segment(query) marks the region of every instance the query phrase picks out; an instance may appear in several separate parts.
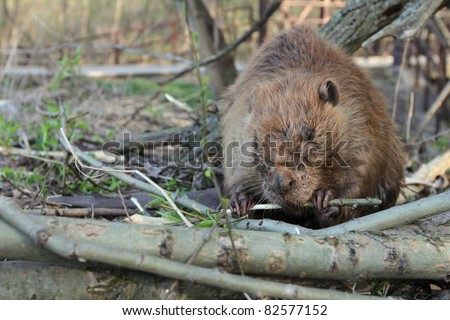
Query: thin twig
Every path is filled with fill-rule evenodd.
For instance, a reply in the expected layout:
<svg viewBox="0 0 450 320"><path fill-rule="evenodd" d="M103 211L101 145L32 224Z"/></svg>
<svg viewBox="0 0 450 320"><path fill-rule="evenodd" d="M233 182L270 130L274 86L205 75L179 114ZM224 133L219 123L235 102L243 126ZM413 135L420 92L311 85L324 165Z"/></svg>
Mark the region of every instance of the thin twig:
<svg viewBox="0 0 450 320"><path fill-rule="evenodd" d="M60 165L64 166L64 161L60 161L49 159L50 158L64 158L67 154L63 151L47 151L27 149L18 148L12 147L14 148L7 148L0 145L0 154L4 154L19 155L19 156L33 159L48 163ZM103 161L110 162L112 157L108 157L103 150L99 151L94 151L89 153L99 160Z"/></svg>
<svg viewBox="0 0 450 320"><path fill-rule="evenodd" d="M137 108L126 122L124 125L126 126L127 125L136 118L139 113L148 106L150 102L151 102L155 99L161 94L163 86L161 84L159 87L153 95L147 99L147 101Z"/></svg>
<svg viewBox="0 0 450 320"><path fill-rule="evenodd" d="M398 97L400 85L403 75L407 58L407 54L410 41L411 40L407 40L404 46L402 54L402 59L399 72L396 83L394 93L394 98L392 112L392 119L395 120L396 113L398 102Z"/></svg>
<svg viewBox="0 0 450 320"><path fill-rule="evenodd" d="M63 165L63 163L58 161L53 160L43 157L60 158L65 158L65 153L61 151L45 151L26 149L11 147L13 148L7 148L0 145L0 154L17 155L38 160L41 161L50 163L54 164Z"/></svg>
<svg viewBox="0 0 450 320"><path fill-rule="evenodd" d="M443 130L443 131L431 136L421 140L415 143L411 143L411 142L405 144L406 147L410 147L416 144L421 144L429 142L437 139L443 136L450 135L450 127L449 129Z"/></svg>
<svg viewBox="0 0 450 320"><path fill-rule="evenodd" d="M337 206L350 206L354 207L359 206L378 206L382 204L381 200L374 198L363 198L359 199L334 199L328 202L328 207ZM258 204L254 206L249 210L268 210L281 209L281 207L277 205L273 204ZM304 207L312 207L314 204L307 202L309 203L305 203Z"/></svg>
<svg viewBox="0 0 450 320"><path fill-rule="evenodd" d="M108 208L95 208L95 213L91 207L87 208L44 208L30 209L26 210L27 213L35 215L57 216L74 217L87 217L92 215L96 217L101 216L121 216L128 215L126 209Z"/></svg>
<svg viewBox="0 0 450 320"><path fill-rule="evenodd" d="M187 104L183 102L178 100L169 94L165 92L164 96L167 100L173 104L173 105L181 110L185 111L189 114L192 114L194 110Z"/></svg>
<svg viewBox="0 0 450 320"><path fill-rule="evenodd" d="M126 214L129 219L130 215L127 209L123 195L121 191L120 185L119 185L117 190L120 197L121 202Z"/></svg>
<svg viewBox="0 0 450 320"><path fill-rule="evenodd" d="M24 195L31 196L29 197L33 196L33 193L30 191L23 189L17 185L12 181L9 179L3 174L2 173L1 177L4 181L8 183L10 186Z"/></svg>
<svg viewBox="0 0 450 320"><path fill-rule="evenodd" d="M408 142L410 138L410 135L411 125L414 109L414 93L412 90L410 93L410 106L409 108L407 122L406 121L405 138L406 142Z"/></svg>

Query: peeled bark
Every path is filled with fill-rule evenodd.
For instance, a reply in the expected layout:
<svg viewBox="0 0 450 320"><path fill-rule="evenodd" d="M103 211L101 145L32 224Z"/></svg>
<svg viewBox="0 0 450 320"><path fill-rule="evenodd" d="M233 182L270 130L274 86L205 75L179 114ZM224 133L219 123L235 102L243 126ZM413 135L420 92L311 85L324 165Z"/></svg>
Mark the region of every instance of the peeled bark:
<svg viewBox="0 0 450 320"><path fill-rule="evenodd" d="M437 235L429 236L424 234L416 237L385 233L353 232L337 236L318 235L314 236L298 236L276 232L261 232L234 230L230 232L221 229L212 231L208 229L161 226L135 225L94 220L36 216L27 215L10 200L0 197L0 224L6 222L21 231L10 229L6 234L10 237L1 240L3 250L0 254L0 259L22 259L27 258L18 250L17 242L26 243L27 234L37 243L45 244L48 238L57 237L61 245L65 241L63 252L85 261L86 258L70 248L80 248L85 244L89 249L89 254L95 257L101 257L105 251L110 264L122 265L123 253L157 257L182 262L189 260L199 246L203 247L193 261L193 264L205 268L220 268L234 273L242 271L246 274L297 276L303 278L330 279L336 280L385 278L400 279L445 279L450 268L450 237ZM26 252L43 249L29 241L25 248ZM166 264L160 271L162 276L168 269ZM128 264L130 268L138 267L141 262L135 261L136 265ZM95 259L91 261L105 262Z"/></svg>

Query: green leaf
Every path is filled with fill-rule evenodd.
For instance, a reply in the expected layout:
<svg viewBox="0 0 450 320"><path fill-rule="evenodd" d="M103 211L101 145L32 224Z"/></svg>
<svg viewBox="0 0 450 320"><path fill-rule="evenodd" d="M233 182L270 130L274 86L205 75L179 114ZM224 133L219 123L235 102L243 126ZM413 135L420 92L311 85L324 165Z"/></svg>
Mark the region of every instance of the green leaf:
<svg viewBox="0 0 450 320"><path fill-rule="evenodd" d="M177 215L173 215L172 213L166 212L160 210L156 212L162 217L168 220L176 222L182 222L182 219Z"/></svg>
<svg viewBox="0 0 450 320"><path fill-rule="evenodd" d="M212 220L206 220L202 221L198 223L198 227L203 228L209 228L213 226L214 225L214 221Z"/></svg>
<svg viewBox="0 0 450 320"><path fill-rule="evenodd" d="M209 179L212 179L212 168L208 167L204 172L205 177Z"/></svg>
<svg viewBox="0 0 450 320"><path fill-rule="evenodd" d="M157 198L159 199L155 199L149 202L145 205L146 208L158 206L165 202L165 199Z"/></svg>

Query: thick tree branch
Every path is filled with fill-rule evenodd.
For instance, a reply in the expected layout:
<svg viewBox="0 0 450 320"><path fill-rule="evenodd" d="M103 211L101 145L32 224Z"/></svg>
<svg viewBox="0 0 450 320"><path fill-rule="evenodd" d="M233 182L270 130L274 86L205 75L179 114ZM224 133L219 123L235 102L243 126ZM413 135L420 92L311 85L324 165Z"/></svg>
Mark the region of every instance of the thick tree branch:
<svg viewBox="0 0 450 320"><path fill-rule="evenodd" d="M402 205L394 207L340 224L332 227L317 230L313 230L297 226L266 219L260 220L242 220L234 224L235 227L241 229L286 232L291 234L326 235L340 235L352 231L379 231L405 224L421 219L436 215L450 210L450 190L440 194Z"/></svg>
<svg viewBox="0 0 450 320"><path fill-rule="evenodd" d="M235 293L222 289L190 282L180 286L175 290L169 290L173 280L152 274L117 268L108 268L86 264L58 264L21 261L1 261L0 266L0 299L33 300L55 299L60 300L88 299L93 300L99 299L104 300L139 300L143 299L150 300L173 299L211 299L211 297L223 297L227 299L243 299L242 293Z"/></svg>
<svg viewBox="0 0 450 320"><path fill-rule="evenodd" d="M275 232L264 232L233 230L234 247L230 240L228 230L215 230L210 234L209 241L204 243L205 237L211 233L209 229L162 226L134 225L93 220L58 217L51 218L25 214L12 200L2 197L0 201L0 221L14 226L17 233L24 233L31 237L35 243L45 244L47 249L65 257L73 256L83 259L107 263L147 271L151 269L140 269L140 255L145 256L144 260L158 261L162 270L155 271L156 265L152 265L152 272L165 276L178 278L174 270L181 267L183 263L173 264L172 275L164 274L168 259L181 262L187 261L198 246L203 245L202 250L196 255L193 265L205 268L219 268L232 272L239 272L238 258L246 274L257 274L287 276L296 276L300 275L304 278L329 279L371 279L375 278L410 279L444 279L450 267L450 237L437 235L403 236L397 233L391 237L389 233L352 232L338 236L321 235L297 236ZM13 234L12 240L2 241L4 252L0 251L0 259L16 259L21 254L14 241L22 238ZM125 252L130 253L124 261L121 254ZM52 239L51 245L47 246L47 237ZM87 251L78 251L81 245ZM194 269L202 273L206 270ZM105 256L99 260L95 258Z"/></svg>
<svg viewBox="0 0 450 320"><path fill-rule="evenodd" d="M400 15L388 25L363 42L362 46L366 46L374 42L387 36L393 36L402 40L409 39L417 36L418 34L437 10L441 7L445 0L433 0L429 1L417 0L410 0L405 5Z"/></svg>
<svg viewBox="0 0 450 320"><path fill-rule="evenodd" d="M324 25L320 31L327 38L341 47L348 53L352 53L362 46L388 35L394 36L404 39L412 37L416 35L426 22L446 1L444 0L432 0L428 1L418 0L377 0L373 1L357 0L350 0L328 23Z"/></svg>

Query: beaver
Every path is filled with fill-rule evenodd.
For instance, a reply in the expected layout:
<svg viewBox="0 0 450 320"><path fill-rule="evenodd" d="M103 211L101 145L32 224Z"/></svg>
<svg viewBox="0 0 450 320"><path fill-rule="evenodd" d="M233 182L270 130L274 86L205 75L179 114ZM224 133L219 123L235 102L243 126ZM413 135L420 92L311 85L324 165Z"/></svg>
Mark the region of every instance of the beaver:
<svg viewBox="0 0 450 320"><path fill-rule="evenodd" d="M318 228L334 225L367 214L393 206L397 199L404 176L403 169L404 160L401 143L395 132L395 127L388 115L385 101L362 70L338 48L311 29L303 26L296 26L280 34L266 44L262 46L233 84L226 90L220 102L221 120L224 154L224 190L231 200L231 206L242 216L256 203L270 203L280 205L284 213L292 215L303 215L305 203L312 202L314 208L309 218ZM361 198L372 197L383 200L379 207L328 207L329 201L335 198Z"/></svg>

